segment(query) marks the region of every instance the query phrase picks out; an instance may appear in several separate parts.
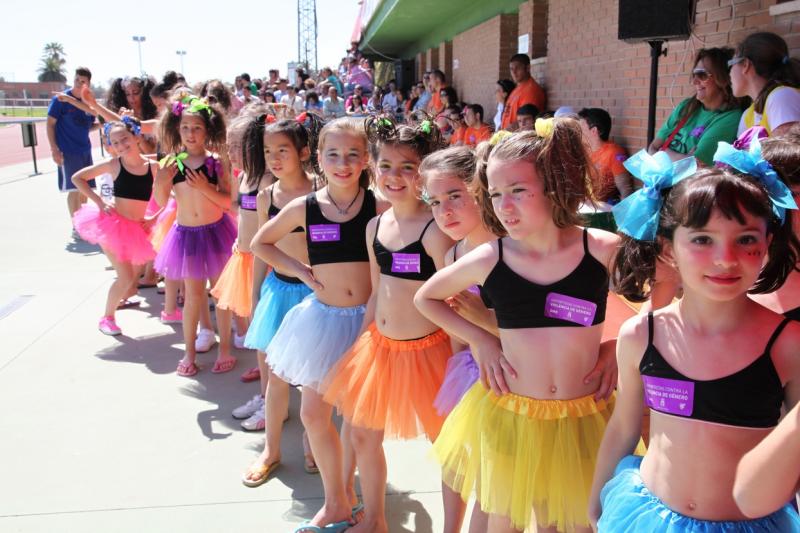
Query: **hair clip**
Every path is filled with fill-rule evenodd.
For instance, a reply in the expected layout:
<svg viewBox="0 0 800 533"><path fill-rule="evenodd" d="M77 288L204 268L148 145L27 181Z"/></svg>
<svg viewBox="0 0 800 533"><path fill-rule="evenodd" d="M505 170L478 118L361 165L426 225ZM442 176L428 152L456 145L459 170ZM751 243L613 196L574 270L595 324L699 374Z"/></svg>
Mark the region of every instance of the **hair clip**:
<svg viewBox="0 0 800 533"><path fill-rule="evenodd" d="M430 135L432 130L432 123L430 120L426 119L421 122L420 126L420 130L426 134L426 135Z"/></svg>
<svg viewBox="0 0 800 533"><path fill-rule="evenodd" d="M298 115L295 119L298 123L303 124L304 124L308 117L308 113L306 112L302 112L302 113Z"/></svg>
<svg viewBox="0 0 800 533"><path fill-rule="evenodd" d="M103 124L103 128L104 134L106 138L106 142L107 146L111 146L110 134L110 130L111 130L113 126L113 122L106 122Z"/></svg>
<svg viewBox="0 0 800 533"><path fill-rule="evenodd" d="M208 114L209 118L213 112L207 102L203 99L196 97L191 97L189 104L188 111L192 113L198 113L204 110Z"/></svg>
<svg viewBox="0 0 800 533"><path fill-rule="evenodd" d="M726 142L719 142L717 150L713 157L713 161L727 165L742 173L752 176L764 185L772 205L773 212L783 225L785 221L786 209L797 209L798 207L792 195L791 191L780 178L770 163L761 156L761 142L757 135L751 141L748 150L738 150Z"/></svg>
<svg viewBox="0 0 800 533"><path fill-rule="evenodd" d="M534 128L537 135L543 138L548 139L552 137L555 125L554 118L538 118L535 122Z"/></svg>
<svg viewBox="0 0 800 533"><path fill-rule="evenodd" d="M641 150L626 160L623 164L632 175L643 182L644 187L633 193L611 209L619 231L637 240L644 241L654 241L658 227L660 212L663 205L663 192L696 172L697 164L694 157L685 158L673 163L667 154L661 151L652 156L645 150Z"/></svg>
<svg viewBox="0 0 800 533"><path fill-rule="evenodd" d="M172 111L173 115L177 116L181 116L184 108L185 108L185 106L182 101L175 101L172 105Z"/></svg>

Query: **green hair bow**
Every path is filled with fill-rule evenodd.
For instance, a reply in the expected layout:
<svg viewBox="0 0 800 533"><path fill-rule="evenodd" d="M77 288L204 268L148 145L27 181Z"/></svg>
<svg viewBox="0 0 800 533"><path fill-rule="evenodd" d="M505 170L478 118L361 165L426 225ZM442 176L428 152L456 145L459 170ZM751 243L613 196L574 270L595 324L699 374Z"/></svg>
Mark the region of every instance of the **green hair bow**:
<svg viewBox="0 0 800 533"><path fill-rule="evenodd" d="M189 154L185 151L177 154L170 154L159 160L159 168L163 168L169 165L174 161L180 172L183 173L185 170L185 165L183 161L188 158Z"/></svg>

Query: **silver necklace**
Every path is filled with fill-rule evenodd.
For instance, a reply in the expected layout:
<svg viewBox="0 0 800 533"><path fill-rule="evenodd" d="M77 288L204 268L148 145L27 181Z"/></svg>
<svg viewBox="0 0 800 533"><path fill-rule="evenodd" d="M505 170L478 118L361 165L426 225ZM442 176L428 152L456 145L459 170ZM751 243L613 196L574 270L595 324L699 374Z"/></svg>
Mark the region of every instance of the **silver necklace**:
<svg viewBox="0 0 800 533"><path fill-rule="evenodd" d="M326 188L326 194L329 200L331 201L338 211L339 215L346 215L351 207L352 207L360 195L360 187L355 197L345 209L340 208L338 204L334 201L331 195L330 196L329 188Z"/></svg>

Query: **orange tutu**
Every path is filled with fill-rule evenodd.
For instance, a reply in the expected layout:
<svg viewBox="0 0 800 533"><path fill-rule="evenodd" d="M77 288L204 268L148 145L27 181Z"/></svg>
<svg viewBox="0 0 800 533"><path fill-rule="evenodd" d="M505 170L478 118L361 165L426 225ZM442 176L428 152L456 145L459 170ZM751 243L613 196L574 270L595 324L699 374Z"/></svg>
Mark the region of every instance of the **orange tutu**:
<svg viewBox="0 0 800 533"><path fill-rule="evenodd" d="M228 261L211 293L218 301L219 308L231 311L239 317L250 317L252 310L252 296L254 261L252 253L239 251L238 248Z"/></svg>
<svg viewBox="0 0 800 533"><path fill-rule="evenodd" d="M424 433L433 441L438 435L444 420L437 412L433 404L444 378L448 359L453 355L448 334L440 330L420 339L406 341L389 339L378 332L372 323L369 328L356 342L351 350L330 373L323 386L325 401L334 405L352 425L385 432L387 438L412 439Z"/></svg>
<svg viewBox="0 0 800 533"><path fill-rule="evenodd" d="M150 236L150 241L155 251L160 251L160 249L166 236L176 221L177 213L177 205L174 198L170 198L164 210L159 216L152 228Z"/></svg>

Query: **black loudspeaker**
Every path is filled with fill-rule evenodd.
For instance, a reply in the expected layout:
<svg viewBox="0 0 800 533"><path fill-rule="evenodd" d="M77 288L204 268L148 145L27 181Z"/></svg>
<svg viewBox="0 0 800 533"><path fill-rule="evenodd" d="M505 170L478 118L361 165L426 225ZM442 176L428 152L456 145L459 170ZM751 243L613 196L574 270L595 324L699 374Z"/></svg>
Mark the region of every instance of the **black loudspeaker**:
<svg viewBox="0 0 800 533"><path fill-rule="evenodd" d="M397 86L405 91L409 90L415 82L415 61L413 60L397 60L394 62L395 72L395 78Z"/></svg>
<svg viewBox="0 0 800 533"><path fill-rule="evenodd" d="M637 42L659 40L685 40L689 38L694 20L695 6L695 0L619 0L619 13L618 38L627 42Z"/></svg>

